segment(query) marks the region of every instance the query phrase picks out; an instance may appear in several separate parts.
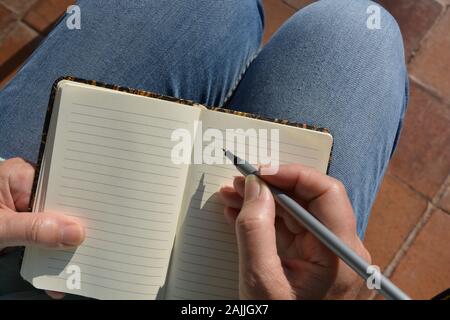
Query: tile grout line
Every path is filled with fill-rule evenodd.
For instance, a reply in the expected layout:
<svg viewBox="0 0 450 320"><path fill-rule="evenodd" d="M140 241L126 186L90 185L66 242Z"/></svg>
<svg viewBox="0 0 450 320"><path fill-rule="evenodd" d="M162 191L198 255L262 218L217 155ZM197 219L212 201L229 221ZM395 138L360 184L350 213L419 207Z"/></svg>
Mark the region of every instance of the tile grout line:
<svg viewBox="0 0 450 320"><path fill-rule="evenodd" d="M409 58L406 60L408 66L414 59L416 55L421 49L425 43L429 38L434 30L436 26L442 20L450 6L446 6L439 2L436 2L442 6L442 7L441 11L437 17L434 22L419 42L417 49L412 51Z"/></svg>
<svg viewBox="0 0 450 320"><path fill-rule="evenodd" d="M406 62L409 70L410 63L412 64L416 56L423 47L425 43L429 40L436 27L441 21L450 9L450 4L445 4L438 1L434 1L442 6L442 10L437 17L434 22L420 41L418 46L416 50L412 51ZM446 101L445 97L441 97L439 93L434 88L423 82L408 72L408 76L417 84L434 98L438 99L438 101L447 106L450 106L450 101Z"/></svg>
<svg viewBox="0 0 450 320"><path fill-rule="evenodd" d="M7 2L1 1L0 0L0 4L1 4L9 10L17 16L15 17L19 16L18 12L11 7L10 6ZM20 20L20 17L19 18Z"/></svg>
<svg viewBox="0 0 450 320"><path fill-rule="evenodd" d="M445 98L441 97L439 93L432 87L426 84L413 75L409 73L409 78L417 85L427 93L430 95L440 103L448 107L450 107L450 101L446 101Z"/></svg>
<svg viewBox="0 0 450 320"><path fill-rule="evenodd" d="M439 3L443 6L446 7L450 7L450 3L446 3L445 0L434 0Z"/></svg>
<svg viewBox="0 0 450 320"><path fill-rule="evenodd" d="M439 203L440 202L435 202L436 200L432 199L428 198L428 196L417 190L406 181L404 180L399 176L393 172L389 172L389 175L409 189L411 191L424 200L428 202L430 202L437 208L447 213L448 214L450 214L450 212L439 205ZM449 181L447 181L448 178L442 182L441 186L445 185L450 188L450 184ZM441 191L441 187L437 192L438 195ZM445 189L443 190L444 194L441 195L442 198L445 194ZM439 201L440 199L441 198L437 199L437 201ZM450 177L450 172L449 175Z"/></svg>
<svg viewBox="0 0 450 320"><path fill-rule="evenodd" d="M39 34L41 36L45 37L45 35L40 31L26 21L22 19L20 20L18 20L32 30Z"/></svg>
<svg viewBox="0 0 450 320"><path fill-rule="evenodd" d="M407 237L390 262L383 272L383 275L389 278L391 277L399 263L405 255L408 250L411 246L422 228L428 221L431 216L433 209L432 203L428 202L427 207L419 220L414 227L410 232ZM372 291L369 296L367 300L374 300L377 295L380 294L376 291Z"/></svg>
<svg viewBox="0 0 450 320"><path fill-rule="evenodd" d="M413 63L414 59L419 52L423 47L430 37L436 27L444 17L450 8L450 4L446 5L438 1L435 1L442 6L442 9L432 25L420 41L418 46L416 50L412 51L406 62L408 68ZM408 75L412 80L433 97L437 99L441 103L447 106L450 106L450 101L446 101L445 97L441 97L439 93L434 88L423 82L408 72Z"/></svg>
<svg viewBox="0 0 450 320"><path fill-rule="evenodd" d="M410 232L398 251L394 256L390 263L388 264L383 273L386 277L390 278L392 276L400 262L412 245L420 232L424 226L429 220L436 209L440 209L437 205L442 198L445 194L447 189L450 185L450 173L444 182L433 199L427 203L427 207L419 220L414 227ZM372 291L367 300L373 300L378 294L376 291Z"/></svg>
<svg viewBox="0 0 450 320"><path fill-rule="evenodd" d="M430 200L426 195L421 192L417 190L406 181L404 180L399 176L392 170L388 174L411 191L424 200L428 202Z"/></svg>
<svg viewBox="0 0 450 320"><path fill-rule="evenodd" d="M284 1L286 0L281 0L281 2L292 9L296 11L296 12L300 10L301 8L300 9L296 8L288 2Z"/></svg>
<svg viewBox="0 0 450 320"><path fill-rule="evenodd" d="M0 1L1 4L11 11L11 12L15 14L17 23L22 23L39 34L39 35L43 35L44 34L31 25L26 21L24 19L29 12L33 10L35 6L37 1L33 1L35 2L30 6L29 6L27 10L21 13L16 11L16 10L8 5L9 4L2 1Z"/></svg>

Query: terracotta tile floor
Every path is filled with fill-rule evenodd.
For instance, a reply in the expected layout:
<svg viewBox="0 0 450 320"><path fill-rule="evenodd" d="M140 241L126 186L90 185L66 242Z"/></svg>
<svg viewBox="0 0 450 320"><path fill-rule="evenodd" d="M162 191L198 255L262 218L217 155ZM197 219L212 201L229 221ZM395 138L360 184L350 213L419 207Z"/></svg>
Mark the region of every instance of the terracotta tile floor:
<svg viewBox="0 0 450 320"><path fill-rule="evenodd" d="M411 99L400 144L391 164L374 207L364 243L371 251L374 263L415 299L428 299L450 286L450 251L447 246L450 241L450 44L450 0L380 0L382 4L397 18L403 33L411 82ZM73 0L0 0L0 88L6 84L20 65L35 48L61 14ZM265 0L266 14L266 31L264 37L265 43L282 23L295 12L315 0ZM366 290L362 290L360 298L381 298Z"/></svg>

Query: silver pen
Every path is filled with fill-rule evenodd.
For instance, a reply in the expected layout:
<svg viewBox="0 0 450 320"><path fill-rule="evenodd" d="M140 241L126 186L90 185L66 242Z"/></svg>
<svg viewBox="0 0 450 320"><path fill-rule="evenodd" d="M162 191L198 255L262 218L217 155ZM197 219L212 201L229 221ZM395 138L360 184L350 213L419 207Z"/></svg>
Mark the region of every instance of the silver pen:
<svg viewBox="0 0 450 320"><path fill-rule="evenodd" d="M302 207L294 200L279 189L266 183L270 189L276 202L289 213L302 225L349 266L366 281L369 277L374 275L373 270L368 262L362 258L308 211ZM380 272L374 277L378 276L379 284L377 289L386 299L395 300L410 300L411 298L407 295ZM223 149L226 156L244 176L252 174L257 176L264 181L258 172L260 171L244 160L236 156L228 150Z"/></svg>

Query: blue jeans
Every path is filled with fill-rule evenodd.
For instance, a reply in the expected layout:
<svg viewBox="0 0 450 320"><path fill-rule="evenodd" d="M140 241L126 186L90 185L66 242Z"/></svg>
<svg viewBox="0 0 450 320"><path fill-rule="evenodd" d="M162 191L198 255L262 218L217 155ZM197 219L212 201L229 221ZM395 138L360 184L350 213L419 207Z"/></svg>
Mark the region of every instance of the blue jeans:
<svg viewBox="0 0 450 320"><path fill-rule="evenodd" d="M329 174L344 183L356 214L359 237L363 237L373 202L398 139L407 105L408 78L404 60L403 42L397 23L385 10L381 9L381 29L372 30L365 25L369 15L366 11L371 2L366 0L323 0L308 6L291 17L261 50L260 43L264 25L261 0L229 0L225 1L195 0L171 1L166 0L102 1L78 0L81 11L81 30L69 30L63 18L14 78L0 93L0 157L6 158L20 156L35 162L51 85L61 75L68 75L147 90L167 95L188 99L211 106L220 106L329 128L334 138L334 149Z"/></svg>

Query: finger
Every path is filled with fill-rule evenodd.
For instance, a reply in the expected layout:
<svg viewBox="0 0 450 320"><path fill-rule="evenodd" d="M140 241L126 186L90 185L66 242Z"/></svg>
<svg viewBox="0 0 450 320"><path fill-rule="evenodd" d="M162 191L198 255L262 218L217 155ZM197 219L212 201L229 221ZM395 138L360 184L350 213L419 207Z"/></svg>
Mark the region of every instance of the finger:
<svg viewBox="0 0 450 320"><path fill-rule="evenodd" d="M276 206L276 214L283 220L285 225L291 233L296 234L304 233L305 232L305 228L290 214L284 210L281 206L277 205Z"/></svg>
<svg viewBox="0 0 450 320"><path fill-rule="evenodd" d="M14 201L15 207L17 211L28 211L32 187L34 179L35 171L34 167L27 162L23 161L23 163L19 166L17 166L10 176L10 188L12 197Z"/></svg>
<svg viewBox="0 0 450 320"><path fill-rule="evenodd" d="M220 197L224 205L230 207L237 209L241 209L243 202L243 198L233 189L235 188L227 187L222 187L219 192Z"/></svg>
<svg viewBox="0 0 450 320"><path fill-rule="evenodd" d="M243 297L247 296L245 290L252 290L253 297L257 296L267 298L272 295L280 297L287 292L289 292L289 284L284 275L282 264L277 252L276 242L275 221L275 204L271 193L266 184L254 175L248 175L245 180L245 190L243 206L236 220L236 230L239 253L239 266L241 279L245 279L240 284L241 293ZM249 287L245 285L246 279L250 278L257 282Z"/></svg>
<svg viewBox="0 0 450 320"><path fill-rule="evenodd" d="M293 195L298 200L303 200L307 202L307 209L336 234L342 237L354 237L356 234L356 223L352 207L347 195L345 188L341 182L333 178L321 173L315 169L298 164L284 165L279 167L277 174L273 175L266 175L262 178L269 183Z"/></svg>
<svg viewBox="0 0 450 320"><path fill-rule="evenodd" d="M30 199L30 196L34 178L34 169L32 165L20 158L12 158L14 159L9 159L1 163L0 168L0 201L11 209L21 211L27 211Z"/></svg>
<svg viewBox="0 0 450 320"><path fill-rule="evenodd" d="M34 245L53 248L78 246L85 238L84 229L81 224L77 219L60 214L52 213L16 213L10 210L2 210L0 213L0 247Z"/></svg>
<svg viewBox="0 0 450 320"><path fill-rule="evenodd" d="M287 165L281 165L275 175L260 175L267 182L285 191L292 192L296 196L306 201L311 201L320 196L329 189L330 181L332 178L310 167L299 164L291 164Z"/></svg>
<svg viewBox="0 0 450 320"><path fill-rule="evenodd" d="M268 188L255 175L250 175L246 177L245 190L245 194L243 206L236 220L236 229L238 236L238 243L244 259L246 262L264 260L266 256L276 255L275 218L275 205L271 194Z"/></svg>
<svg viewBox="0 0 450 320"><path fill-rule="evenodd" d="M288 249L292 244L295 238L295 235L289 231L289 230L286 226L283 219L277 216L275 220L276 236L277 250L280 257L284 257L287 255Z"/></svg>
<svg viewBox="0 0 450 320"><path fill-rule="evenodd" d="M240 197L244 197L245 187L245 177L243 176L236 176L235 178L234 176L233 184L235 191L239 193L242 196Z"/></svg>
<svg viewBox="0 0 450 320"><path fill-rule="evenodd" d="M280 207L277 204L276 209L276 213L285 220L285 223L291 232L296 234L299 233L304 232L304 228L300 225L298 221L294 219L291 215L286 212ZM233 182L234 188L242 197L244 196L245 182L245 178L242 176L238 176L236 177L235 177Z"/></svg>
<svg viewBox="0 0 450 320"><path fill-rule="evenodd" d="M239 210L234 208L229 207L225 206L227 207L224 207L224 215L227 222L233 227L235 226L236 220L239 213Z"/></svg>
<svg viewBox="0 0 450 320"><path fill-rule="evenodd" d="M45 291L47 295L54 299L59 300L63 298L64 298L65 294L65 293L53 291L45 290L47 291Z"/></svg>

